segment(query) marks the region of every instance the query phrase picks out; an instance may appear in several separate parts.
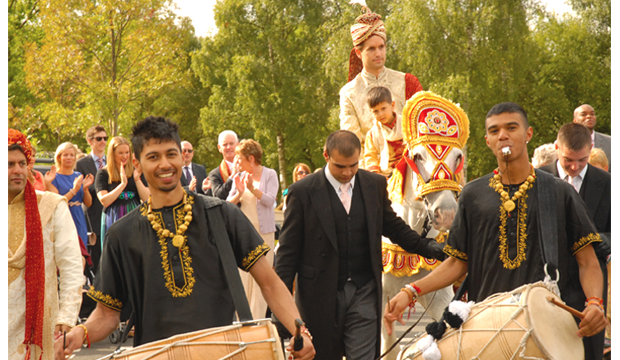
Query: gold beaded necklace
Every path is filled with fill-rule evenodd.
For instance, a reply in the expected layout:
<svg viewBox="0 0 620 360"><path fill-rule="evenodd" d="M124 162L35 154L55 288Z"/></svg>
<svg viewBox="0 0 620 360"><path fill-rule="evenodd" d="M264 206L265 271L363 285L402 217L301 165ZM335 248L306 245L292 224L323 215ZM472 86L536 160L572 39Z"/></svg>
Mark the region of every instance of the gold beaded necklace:
<svg viewBox="0 0 620 360"><path fill-rule="evenodd" d="M494 170L494 175L493 177L496 182L494 186L495 190L500 194L502 205L507 212L512 212L515 208L515 203L532 187L535 180L535 172L533 167L531 167L531 172L524 183L520 186L518 192L517 190L511 199L508 192L504 190L504 187L501 181L501 172L497 169Z"/></svg>
<svg viewBox="0 0 620 360"><path fill-rule="evenodd" d="M172 243L175 247L179 248L183 245L184 241L184 234L188 227L188 226L192 219L192 207L187 201L187 193L183 190L184 195L183 198L184 207L183 208L184 214L183 218L184 222L181 226L180 224L175 235L169 229L164 229L160 221L159 217L155 216L152 212L151 203L151 197L149 197L148 204L148 208L147 217L151 224L153 229L157 232L158 237L163 240L168 237L172 237Z"/></svg>
<svg viewBox="0 0 620 360"><path fill-rule="evenodd" d="M500 208L499 248L500 258L505 268L510 269L518 268L526 258L527 222L527 191L532 188L536 177L534 169L532 166L531 173L523 184L519 188L511 198L501 182L501 175L498 169L494 170L494 176L490 178L489 186L499 193L502 204ZM515 202L519 203L518 221L517 228L517 256L513 259L508 258L508 248L506 232L506 222L508 214L516 207Z"/></svg>

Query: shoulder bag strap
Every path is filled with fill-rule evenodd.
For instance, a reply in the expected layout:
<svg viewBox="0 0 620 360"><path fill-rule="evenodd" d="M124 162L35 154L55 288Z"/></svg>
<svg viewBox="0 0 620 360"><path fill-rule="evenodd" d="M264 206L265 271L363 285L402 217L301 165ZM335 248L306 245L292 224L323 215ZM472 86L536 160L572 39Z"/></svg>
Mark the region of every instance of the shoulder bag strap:
<svg viewBox="0 0 620 360"><path fill-rule="evenodd" d="M558 268L558 246L557 211L556 195L554 183L555 181L554 176L541 170L536 170L538 187L537 191L538 205L538 217L539 239L540 245L542 250L543 260L550 268L548 273L555 272Z"/></svg>
<svg viewBox="0 0 620 360"><path fill-rule="evenodd" d="M224 227L224 220L219 209L220 204L215 206L211 203L217 199L221 205L222 200L214 198L206 200L204 195L201 197L205 203L205 209L208 226L212 231L224 271L232 296L233 300L240 322L250 321L253 320L252 314L249 305L239 273L236 260L234 256L227 232Z"/></svg>

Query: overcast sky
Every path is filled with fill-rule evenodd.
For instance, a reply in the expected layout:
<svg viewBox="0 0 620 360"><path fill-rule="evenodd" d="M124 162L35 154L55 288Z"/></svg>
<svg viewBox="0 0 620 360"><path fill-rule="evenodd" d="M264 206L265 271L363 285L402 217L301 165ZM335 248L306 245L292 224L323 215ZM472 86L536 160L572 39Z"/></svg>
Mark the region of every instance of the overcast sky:
<svg viewBox="0 0 620 360"><path fill-rule="evenodd" d="M187 16L191 18L194 26L196 35L202 37L214 32L216 28L213 17L213 6L216 2L216 0L174 0L179 8L176 14L183 16ZM564 12L571 11L571 7L565 3L565 0L542 0L541 2L546 3L549 8L562 15Z"/></svg>

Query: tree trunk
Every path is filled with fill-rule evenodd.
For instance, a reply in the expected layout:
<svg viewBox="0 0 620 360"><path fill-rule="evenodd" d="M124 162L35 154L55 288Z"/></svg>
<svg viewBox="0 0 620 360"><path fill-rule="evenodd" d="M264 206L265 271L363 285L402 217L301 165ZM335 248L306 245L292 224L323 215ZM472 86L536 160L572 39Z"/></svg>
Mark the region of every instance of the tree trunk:
<svg viewBox="0 0 620 360"><path fill-rule="evenodd" d="M286 163L285 154L284 139L283 135L281 131L277 131L277 148L279 164L280 182L280 186L281 192L288 187L287 179L286 174Z"/></svg>

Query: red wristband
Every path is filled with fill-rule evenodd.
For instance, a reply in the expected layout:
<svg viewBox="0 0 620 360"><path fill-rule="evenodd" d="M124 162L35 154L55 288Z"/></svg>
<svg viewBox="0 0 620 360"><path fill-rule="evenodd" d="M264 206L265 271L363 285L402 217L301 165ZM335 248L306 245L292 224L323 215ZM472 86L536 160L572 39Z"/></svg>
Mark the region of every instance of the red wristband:
<svg viewBox="0 0 620 360"><path fill-rule="evenodd" d="M419 296L421 293L421 289L413 283L410 284L417 292Z"/></svg>

